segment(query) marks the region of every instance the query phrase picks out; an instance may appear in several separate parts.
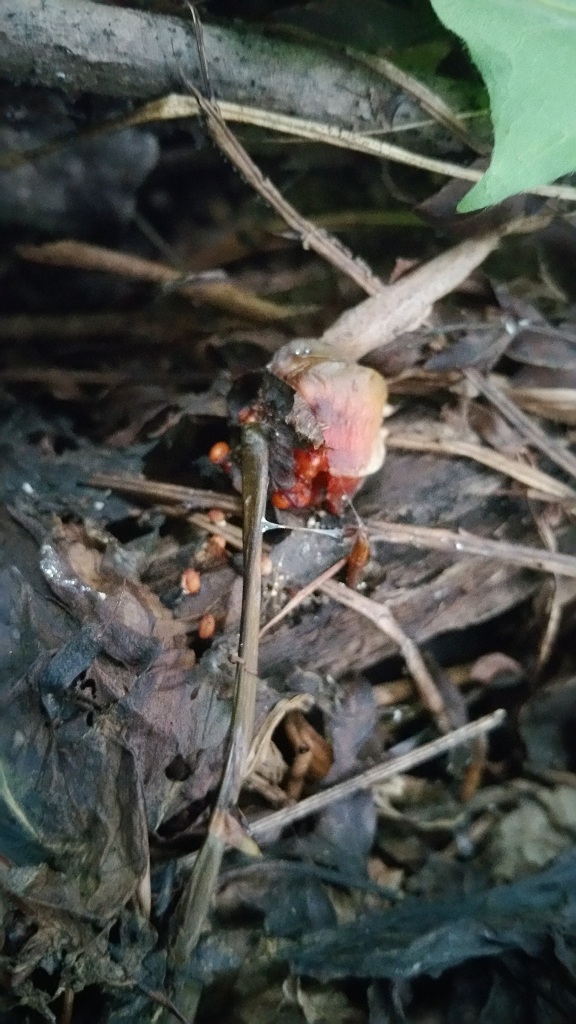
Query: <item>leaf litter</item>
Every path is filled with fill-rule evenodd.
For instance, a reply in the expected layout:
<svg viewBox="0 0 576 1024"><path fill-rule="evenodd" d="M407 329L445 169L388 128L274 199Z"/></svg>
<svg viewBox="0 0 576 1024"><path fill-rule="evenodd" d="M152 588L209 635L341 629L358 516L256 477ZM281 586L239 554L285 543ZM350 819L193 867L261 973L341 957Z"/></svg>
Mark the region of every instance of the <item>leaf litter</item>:
<svg viewBox="0 0 576 1024"><path fill-rule="evenodd" d="M186 277L186 255L161 263L136 229L126 250L115 226L93 244L90 230L71 240L17 236L10 269L15 290L0 321L8 339L3 368L1 557L0 898L3 914L1 1011L7 1021L209 1020L422 1020L426 1006L442 1021L472 1011L478 1020L572 1020L575 1007L574 906L575 770L569 736L574 710L574 479L569 392L574 326L565 307L548 314L489 279L477 278L481 302L459 290L495 248L527 246L533 224L517 217L460 241L382 286L386 260L372 252L378 274L290 207L289 222L300 238L356 283L314 275L308 252L267 252L264 277L254 256L218 283ZM316 365L346 366L354 382L359 357L387 379L386 460L356 459L352 471L338 469L333 438L318 461L328 429L314 388L327 386ZM238 497L247 429L268 442L273 480L262 539L253 483ZM217 106L198 99L215 141L280 213L289 207L221 120ZM213 238L250 199L211 153L219 188L207 194ZM170 257L202 248L193 213L170 225ZM303 301L278 287L293 264L309 288ZM156 319L160 336L131 335L129 311ZM340 414L344 440L353 450L353 405ZM173 156L178 136L146 134ZM303 359L297 374L274 375L282 360ZM251 471L266 502L267 481L256 465ZM209 451L223 441L230 455L211 462ZM165 198L181 199L164 168ZM78 332L56 328L81 312ZM14 342L16 312L27 343ZM267 277L266 296L250 285Z"/></svg>

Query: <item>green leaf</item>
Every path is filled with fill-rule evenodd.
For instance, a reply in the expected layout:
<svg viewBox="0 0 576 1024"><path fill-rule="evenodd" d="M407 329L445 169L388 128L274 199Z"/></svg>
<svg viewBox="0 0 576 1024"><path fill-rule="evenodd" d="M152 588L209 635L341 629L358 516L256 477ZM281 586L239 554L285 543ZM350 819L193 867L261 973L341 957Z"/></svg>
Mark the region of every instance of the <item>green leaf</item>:
<svg viewBox="0 0 576 1024"><path fill-rule="evenodd" d="M500 201L509 196L552 181L576 169L576 0L430 0L443 23L464 40L487 85L490 98L495 140L492 160L486 173L459 205L459 211L469 212Z"/></svg>

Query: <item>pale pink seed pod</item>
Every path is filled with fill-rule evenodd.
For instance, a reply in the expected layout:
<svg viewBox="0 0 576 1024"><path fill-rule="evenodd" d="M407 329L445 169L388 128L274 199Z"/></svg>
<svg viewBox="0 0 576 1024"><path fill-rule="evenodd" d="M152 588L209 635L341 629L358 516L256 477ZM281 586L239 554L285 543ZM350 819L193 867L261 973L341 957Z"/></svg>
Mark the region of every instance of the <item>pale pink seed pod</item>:
<svg viewBox="0 0 576 1024"><path fill-rule="evenodd" d="M354 363L332 360L326 352L312 342L297 342L285 346L276 353L269 366L270 370L292 387L311 412L320 429L327 450L331 475L338 477L361 478L377 471L384 461L385 450L382 426L388 395L386 382L377 371Z"/></svg>

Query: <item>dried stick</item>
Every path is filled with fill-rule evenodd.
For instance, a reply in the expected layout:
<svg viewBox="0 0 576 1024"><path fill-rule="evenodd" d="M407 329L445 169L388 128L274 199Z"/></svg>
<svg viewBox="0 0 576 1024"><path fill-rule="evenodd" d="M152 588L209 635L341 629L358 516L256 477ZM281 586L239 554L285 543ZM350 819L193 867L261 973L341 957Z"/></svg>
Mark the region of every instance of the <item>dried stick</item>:
<svg viewBox="0 0 576 1024"><path fill-rule="evenodd" d="M469 147L481 155L489 155L490 147L473 138L459 116L440 96L418 79L390 61L380 56L366 53L347 47L346 53L360 63L382 74L390 81L401 88L403 92L413 97L422 109L430 115L432 119L442 125Z"/></svg>
<svg viewBox="0 0 576 1024"><path fill-rule="evenodd" d="M480 237L469 239L450 249L402 277L394 284L384 287L376 294L343 313L322 335L321 342L337 359L340 355L349 361L361 359L374 349L390 343L400 334L416 329L430 314L433 304L459 286L484 260L500 241L501 233L494 231Z"/></svg>
<svg viewBox="0 0 576 1024"><path fill-rule="evenodd" d="M189 282L180 271L160 263L71 239L40 245L19 245L16 250L21 257L37 263L93 271L105 272L155 283L172 285L179 293L197 303L203 303L246 318L269 322L280 321L297 314L297 310L268 301L244 291L229 283L215 282Z"/></svg>
<svg viewBox="0 0 576 1024"><path fill-rule="evenodd" d="M529 415L522 411L512 399L506 395L494 380L483 375L474 369L464 369L464 376L485 396L512 425L516 427L525 439L546 455L558 466L576 478L576 458L571 452L548 435Z"/></svg>
<svg viewBox="0 0 576 1024"><path fill-rule="evenodd" d="M352 279L361 288L372 296L383 287L383 282L373 274L367 264L356 257L337 239L299 214L294 208L262 173L238 140L226 125L217 102L209 100L196 91L195 97L201 112L204 116L207 130L215 143L248 182L299 236L303 247L314 251L332 265Z"/></svg>
<svg viewBox="0 0 576 1024"><path fill-rule="evenodd" d="M329 581L321 585L320 589L331 598L350 608L369 620L380 629L396 643L404 659L418 691L422 703L434 718L441 733L448 733L451 729L450 717L443 699L434 681L423 657L416 643L408 637L395 618L387 605L378 603L364 596L344 585Z"/></svg>
<svg viewBox="0 0 576 1024"><path fill-rule="evenodd" d="M465 531L452 531L444 529L373 520L368 527L371 538L393 544L408 545L418 548L454 552L480 556L523 567L536 571L555 573L561 576L576 578L576 557L570 555L527 546L491 540Z"/></svg>
<svg viewBox="0 0 576 1024"><path fill-rule="evenodd" d="M226 818L237 801L252 739L258 667L258 641L261 595L262 521L264 516L268 481L267 445L258 428L249 425L243 428L243 458L242 467L245 549L244 581L239 645L231 730L231 739L223 776L206 838L196 860L192 873L177 910L178 927L169 955L170 964L176 971L184 965L194 950L207 916L226 845L225 834Z"/></svg>
<svg viewBox="0 0 576 1024"><path fill-rule="evenodd" d="M492 713L449 733L406 754L395 757L384 763L373 767L360 774L324 790L301 801L296 805L279 810L250 823L249 828L250 835L259 843L266 840L270 834L275 835L279 830L327 807L338 801L370 788L388 779L411 770L477 737L481 736L498 727L504 722L506 715L505 710L500 709Z"/></svg>
<svg viewBox="0 0 576 1024"><path fill-rule="evenodd" d="M181 84L181 69L186 68L195 85L200 86L197 51L188 18L157 15L158 5L109 5L79 0L1 0L0 64L3 77L10 81L51 87L72 95L91 94L144 100L167 94ZM396 109L400 93L379 75L319 46L288 42L251 30L248 25L230 26L221 23L205 26L206 48L216 95L272 110L297 111L304 117L324 117L328 106L334 123L364 129L390 130L389 114ZM185 13L182 5L168 5L175 14ZM419 111L413 110L410 119L418 119Z"/></svg>
<svg viewBox="0 0 576 1024"><path fill-rule="evenodd" d="M420 433L416 434L397 432L388 434L387 447L396 449L413 451L430 452L435 454L469 458L514 479L528 487L557 499L576 501L576 491L548 474L525 463L519 462L485 446L451 439L433 440Z"/></svg>
<svg viewBox="0 0 576 1024"><path fill-rule="evenodd" d="M319 121L295 117L271 110L220 100L217 107L225 121L252 125L283 134L357 152L435 173L475 183L484 175L482 171L414 152L372 136ZM156 121L169 120L198 116L199 105L195 96L172 93L149 103L130 115L109 121L82 134L82 138L90 138L111 131ZM0 159L0 167L6 169L57 151L63 146L77 139L76 134L73 139L60 140L22 152L5 154ZM576 202L576 188L562 184L540 186L530 189L528 194Z"/></svg>
<svg viewBox="0 0 576 1024"><path fill-rule="evenodd" d="M263 626L260 631L260 638L264 637L263 636L296 608L301 605L304 600L313 593L320 588L346 565L347 558L342 558L297 592L276 615Z"/></svg>
<svg viewBox="0 0 576 1024"><path fill-rule="evenodd" d="M159 502L180 504L188 508L220 508L225 511L237 513L241 511L241 500L238 496L209 490L200 489L154 481L137 477L103 473L93 475L88 481L89 485L96 488L102 488L146 498Z"/></svg>

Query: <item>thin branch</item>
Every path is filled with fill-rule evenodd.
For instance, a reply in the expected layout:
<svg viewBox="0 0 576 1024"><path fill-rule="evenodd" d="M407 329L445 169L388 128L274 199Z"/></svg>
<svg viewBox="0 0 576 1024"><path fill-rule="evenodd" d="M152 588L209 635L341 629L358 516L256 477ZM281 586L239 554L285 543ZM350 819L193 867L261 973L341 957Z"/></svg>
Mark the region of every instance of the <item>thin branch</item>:
<svg viewBox="0 0 576 1024"><path fill-rule="evenodd" d="M178 928L168 956L172 968L178 970L188 960L196 945L209 910L226 845L225 829L227 816L237 801L244 774L254 727L254 713L257 683L261 585L262 523L265 512L268 478L267 445L258 428L248 425L243 428L242 469L244 521L244 581L237 666L231 728L231 737L223 775L206 838L198 855L185 891L177 908Z"/></svg>
<svg viewBox="0 0 576 1024"><path fill-rule="evenodd" d="M268 621L260 630L260 638L298 607L312 594L321 587L341 570L346 564L347 558L342 558L335 563L308 584L300 589L273 618Z"/></svg>
<svg viewBox="0 0 576 1024"><path fill-rule="evenodd" d="M371 538L393 544L407 545L428 550L453 551L461 554L476 555L542 572L548 572L576 579L576 557L566 554L488 539L463 531L457 531L374 520L370 523L369 532Z"/></svg>
<svg viewBox="0 0 576 1024"><path fill-rule="evenodd" d="M370 621L380 629L397 644L415 684L422 703L434 718L440 732L447 733L451 730L450 718L443 699L432 677L424 659L416 643L408 637L387 606L364 596L344 585L329 581L321 585L320 590L332 599L350 608Z"/></svg>
<svg viewBox="0 0 576 1024"><path fill-rule="evenodd" d="M143 100L164 95L181 86L183 72L201 89L197 48L185 5L172 5L174 10L180 9L183 17L169 17L146 10L79 0L1 0L0 65L3 77L10 81L46 86L75 95L86 93ZM204 31L207 56L214 91L220 97L287 113L298 112L302 117L323 118L329 101L332 120L347 127L371 130L392 128L390 113L395 111L402 93L379 75L338 54L329 54L319 46L288 42L253 31L247 26L206 25ZM408 113L414 121L420 120L420 111L415 107Z"/></svg>
<svg viewBox="0 0 576 1024"><path fill-rule="evenodd" d="M311 796L290 807L279 810L250 823L249 828L250 835L259 843L276 834L279 830L304 818L310 814L319 812L338 801L349 797L366 790L388 779L409 771L459 746L487 733L500 726L505 721L506 713L501 709L449 733L408 753L371 768L362 773Z"/></svg>
<svg viewBox="0 0 576 1024"><path fill-rule="evenodd" d="M360 288L372 295L381 290L383 283L362 260L356 257L335 237L330 235L299 214L296 210L282 195L270 180L266 178L225 123L218 104L208 100L196 92L196 100L201 112L204 116L207 129L214 142L240 172L245 179L299 236L303 247L314 251L337 269L352 279Z"/></svg>
<svg viewBox="0 0 576 1024"><path fill-rule="evenodd" d="M571 476L576 477L576 457L567 449L548 435L529 415L522 411L510 397L506 395L494 380L483 375L475 369L464 369L464 374L467 378L498 410L512 425L516 427L525 439L546 455L558 466L568 472Z"/></svg>
<svg viewBox="0 0 576 1024"><path fill-rule="evenodd" d="M576 491L548 474L525 463L519 462L485 446L451 439L433 440L421 434L413 434L397 432L387 437L387 447L395 449L435 453L435 454L469 458L487 467L510 477L530 488L560 500L576 501Z"/></svg>
<svg viewBox="0 0 576 1024"><path fill-rule="evenodd" d="M241 500L239 496L150 480L114 474L94 474L88 481L89 485L96 488L101 488L145 498L153 501L180 504L188 508L202 508L206 509L219 508L225 511L239 513L242 507Z"/></svg>
<svg viewBox="0 0 576 1024"><path fill-rule="evenodd" d="M298 310L262 299L227 282L215 282L189 281L183 272L158 262L71 239L40 245L21 245L16 250L21 257L36 263L93 271L104 272L164 285L170 285L181 294L198 304L203 303L249 319L273 322L297 315Z"/></svg>

